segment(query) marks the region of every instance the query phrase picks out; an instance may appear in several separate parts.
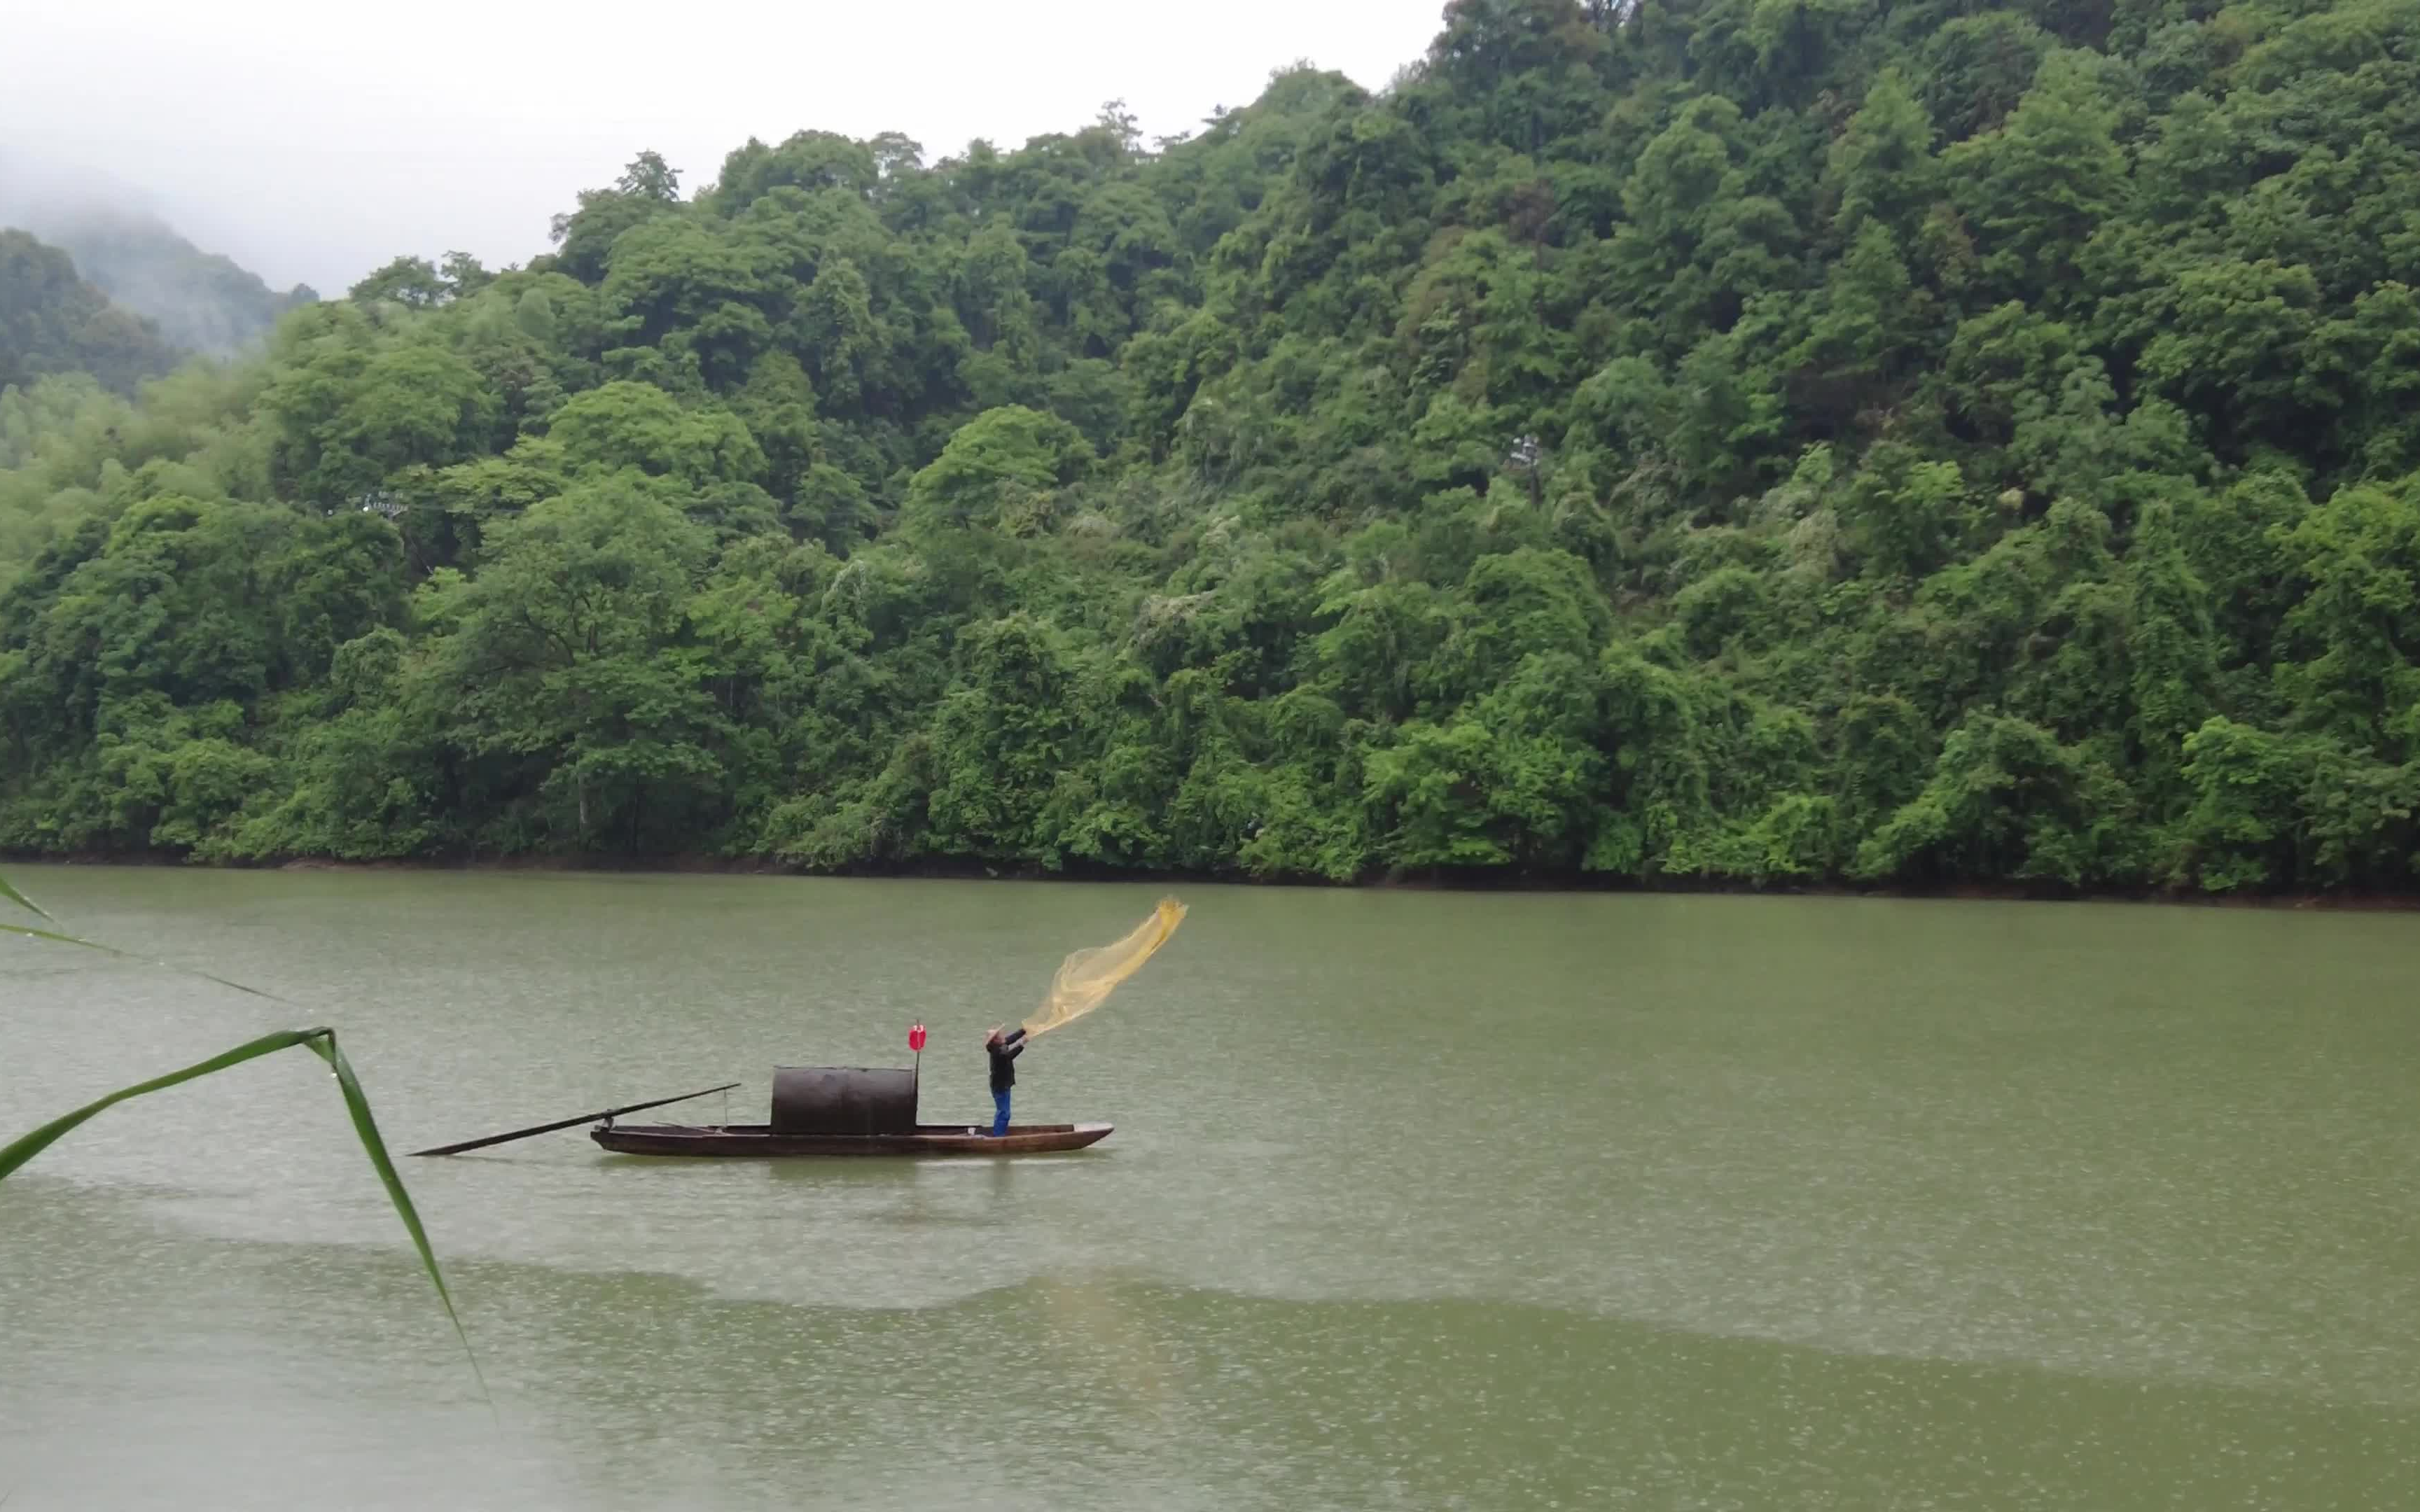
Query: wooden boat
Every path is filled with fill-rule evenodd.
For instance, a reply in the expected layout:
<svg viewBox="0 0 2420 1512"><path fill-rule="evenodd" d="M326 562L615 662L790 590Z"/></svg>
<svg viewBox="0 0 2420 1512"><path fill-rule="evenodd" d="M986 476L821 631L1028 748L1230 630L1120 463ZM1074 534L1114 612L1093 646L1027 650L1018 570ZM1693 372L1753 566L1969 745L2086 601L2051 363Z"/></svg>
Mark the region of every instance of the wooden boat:
<svg viewBox="0 0 2420 1512"><path fill-rule="evenodd" d="M1114 1126L1105 1123L1012 1125L1005 1136L992 1137L987 1129L965 1125L917 1125L909 1130L883 1133L784 1133L765 1125L693 1126L667 1125L608 1125L593 1128L590 1137L607 1151L636 1155L740 1158L888 1155L1001 1156L1058 1152L1083 1149L1109 1135Z"/></svg>
<svg viewBox="0 0 2420 1512"><path fill-rule="evenodd" d="M616 1116L728 1090L731 1083L701 1092L641 1103L411 1153L427 1157L458 1154L600 1119L590 1135L605 1150L624 1154L687 1157L953 1156L1012 1156L1077 1150L1099 1142L1113 1131L1110 1123L1012 1124L1004 1136L993 1137L986 1125L926 1124L918 1121L916 1073L912 1068L780 1067L775 1070L768 1124L615 1124Z"/></svg>

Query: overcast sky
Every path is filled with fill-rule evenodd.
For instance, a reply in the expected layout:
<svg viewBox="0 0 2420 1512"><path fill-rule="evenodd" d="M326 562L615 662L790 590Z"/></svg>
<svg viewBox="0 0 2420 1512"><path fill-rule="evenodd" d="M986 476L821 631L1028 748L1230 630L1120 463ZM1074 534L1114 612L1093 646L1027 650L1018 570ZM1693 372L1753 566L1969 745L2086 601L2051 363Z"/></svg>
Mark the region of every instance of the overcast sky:
<svg viewBox="0 0 2420 1512"><path fill-rule="evenodd" d="M195 241L233 256L281 288L300 280L332 295L397 254L469 250L495 267L546 251L548 219L650 147L682 171L685 191L711 182L725 153L753 134L770 142L805 128L861 137L898 129L923 144L931 162L984 136L1003 147L1087 123L1105 100L1123 97L1151 136L1192 130L1214 106L1248 104L1274 69L1303 57L1376 89L1424 51L1437 28L1444 0L1226 0L1172 6L1142 0L938 0L839 4L817 0L486 0L439 7L351 6L322 0L0 0L0 161L99 173L141 194Z"/></svg>

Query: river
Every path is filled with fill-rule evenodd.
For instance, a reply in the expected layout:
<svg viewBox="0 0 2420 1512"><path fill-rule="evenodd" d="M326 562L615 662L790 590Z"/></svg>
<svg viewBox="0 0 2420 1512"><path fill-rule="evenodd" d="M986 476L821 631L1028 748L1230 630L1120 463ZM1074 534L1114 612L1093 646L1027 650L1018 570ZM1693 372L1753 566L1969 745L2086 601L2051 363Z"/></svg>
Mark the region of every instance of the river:
<svg viewBox="0 0 2420 1512"><path fill-rule="evenodd" d="M1024 1162L658 1163L604 1155L577 1129L453 1160L403 1162L459 1301L485 1395L363 1159L321 1063L296 1051L105 1113L0 1187L0 1494L9 1512L253 1509L1234 1509L2392 1508L2420 1494L2420 1017L2410 994L2420 916L1830 899L1451 894L1186 887L1185 928L1109 1004L1023 1057L1017 1117L1115 1122L1092 1151ZM987 1118L980 1031L1032 1007L1063 952L1123 934L1156 890L1111 886L508 873L256 872L19 867L9 875L74 930L291 996L337 1027L398 1150L737 1079L728 1117L758 1120L775 1064L908 1064L907 1026L927 1024L925 1117ZM298 1015L191 978L58 947L0 941L0 1130L12 1134L115 1086L201 1057Z"/></svg>

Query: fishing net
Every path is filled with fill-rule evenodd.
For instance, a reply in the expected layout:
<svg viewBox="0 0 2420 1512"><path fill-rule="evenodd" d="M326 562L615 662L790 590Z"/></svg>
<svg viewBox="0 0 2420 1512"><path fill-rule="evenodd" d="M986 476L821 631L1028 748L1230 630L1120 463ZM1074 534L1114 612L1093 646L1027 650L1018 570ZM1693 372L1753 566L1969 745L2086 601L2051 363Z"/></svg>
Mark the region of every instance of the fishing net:
<svg viewBox="0 0 2420 1512"><path fill-rule="evenodd" d="M1172 935L1187 910L1173 899L1162 899L1152 915L1126 936L1110 945L1077 950L1066 957L1055 976L1047 997L1036 1015L1023 1022L1029 1040L1062 1026L1098 1007L1121 982L1133 974Z"/></svg>

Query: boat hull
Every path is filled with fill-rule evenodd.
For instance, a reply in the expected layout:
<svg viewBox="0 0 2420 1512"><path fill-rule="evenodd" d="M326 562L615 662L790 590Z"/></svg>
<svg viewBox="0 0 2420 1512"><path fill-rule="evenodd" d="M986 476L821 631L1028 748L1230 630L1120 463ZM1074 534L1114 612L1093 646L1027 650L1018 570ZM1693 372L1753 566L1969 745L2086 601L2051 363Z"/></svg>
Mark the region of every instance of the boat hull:
<svg viewBox="0 0 2420 1512"><path fill-rule="evenodd" d="M621 1154L720 1158L767 1158L844 1156L1005 1156L1059 1152L1083 1149L1109 1135L1114 1126L1105 1123L1012 1126L1001 1138L966 1125L920 1125L912 1132L875 1134L776 1134L767 1126L696 1127L666 1125L598 1126L590 1133L603 1149Z"/></svg>

